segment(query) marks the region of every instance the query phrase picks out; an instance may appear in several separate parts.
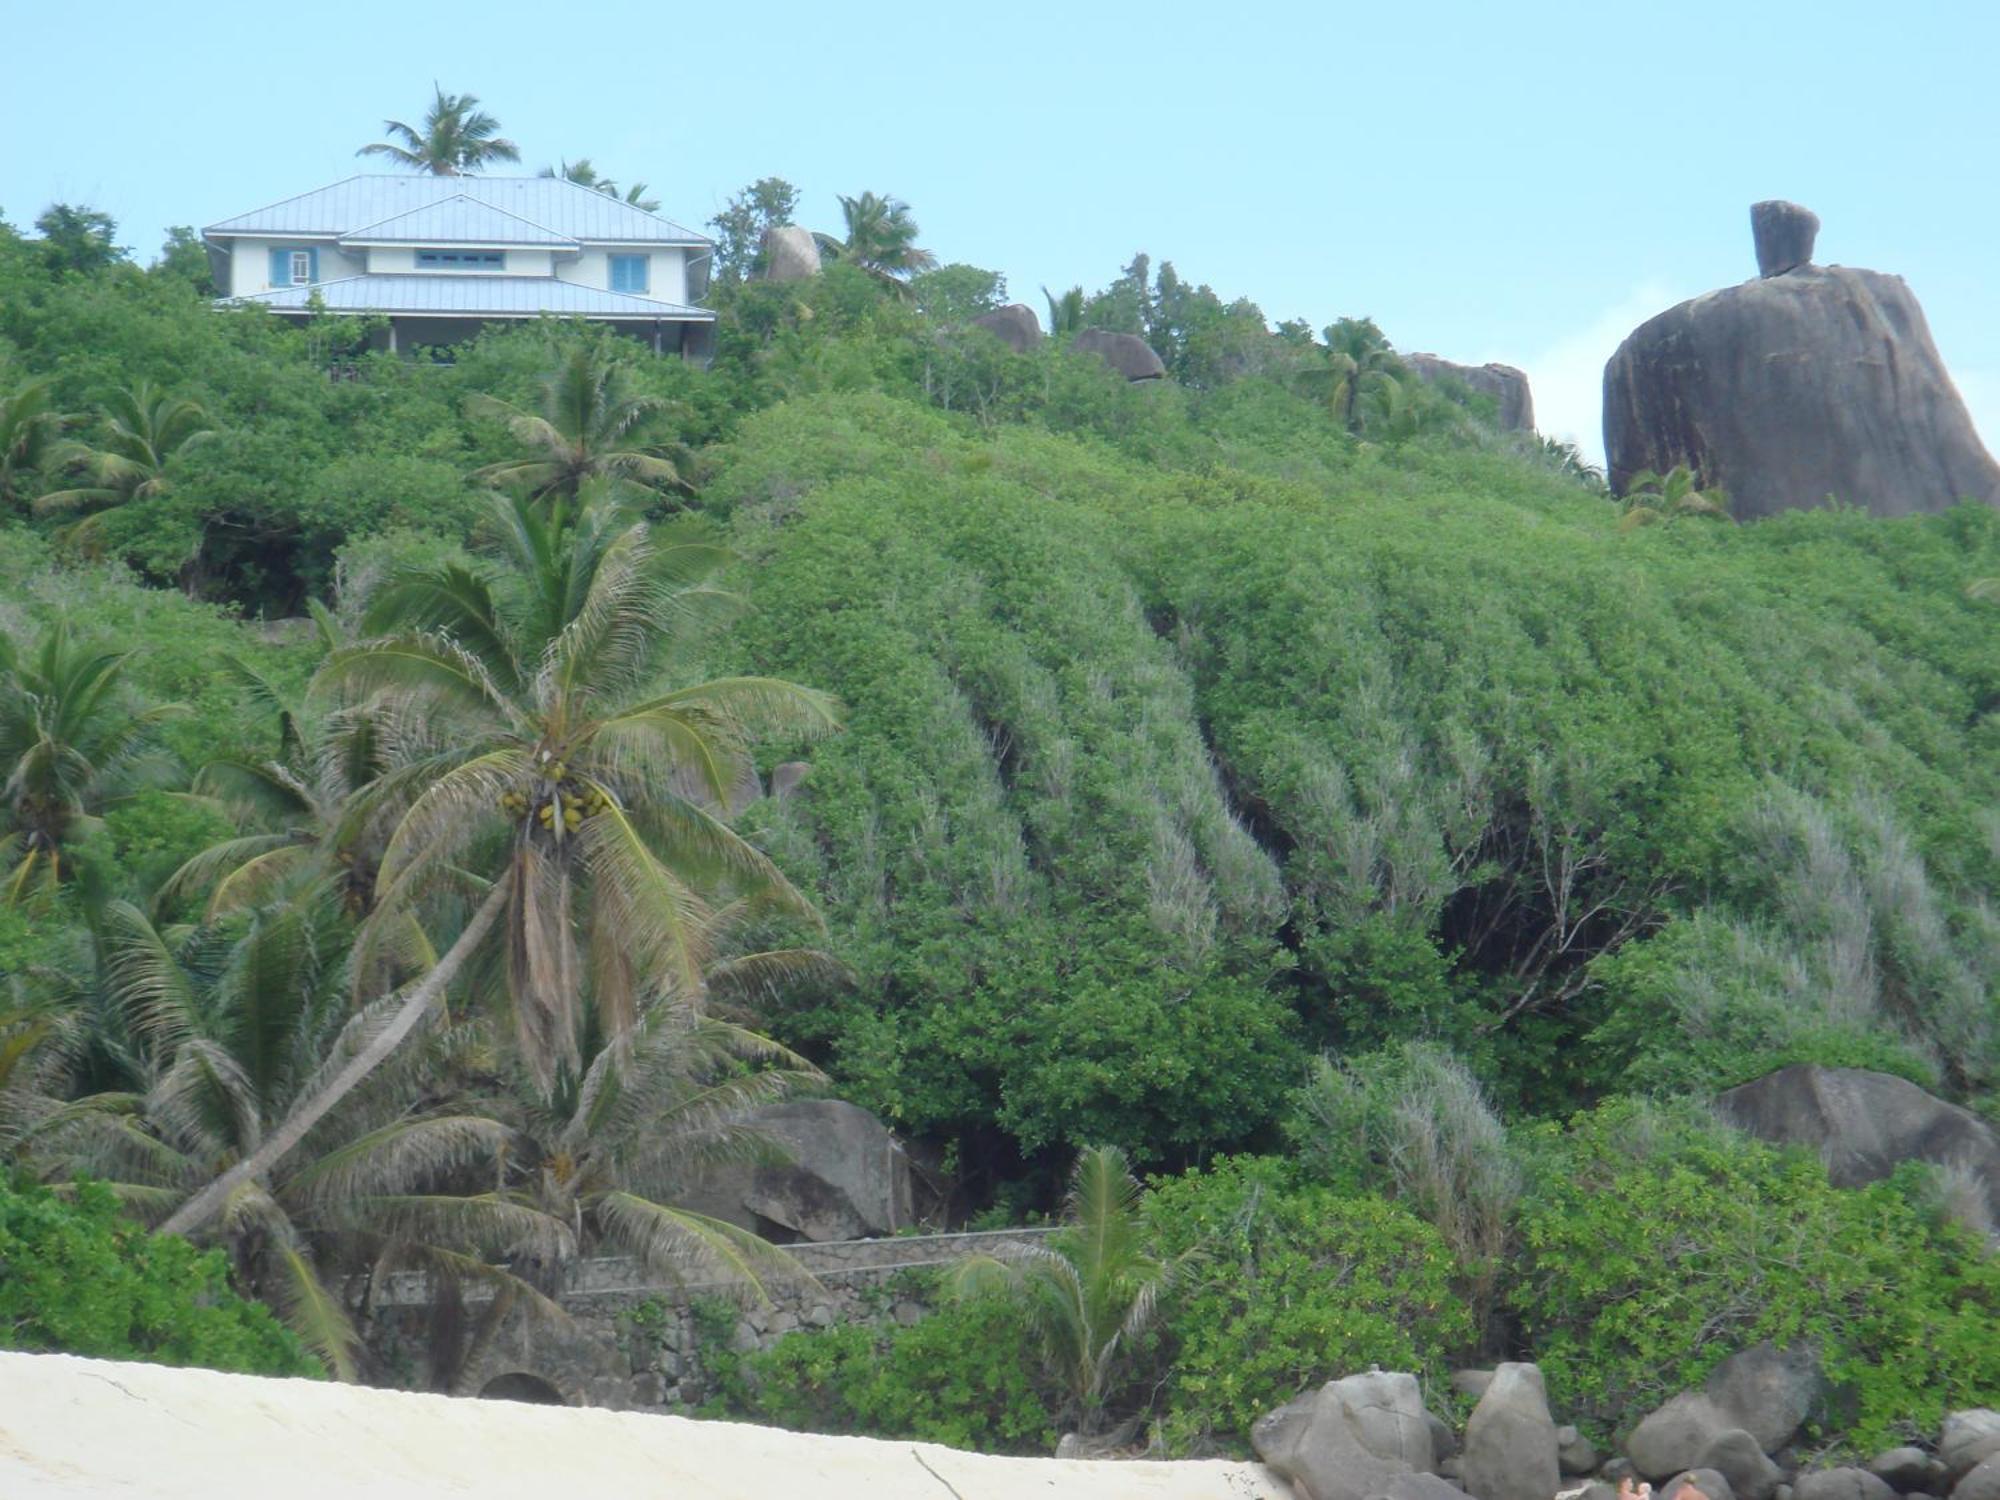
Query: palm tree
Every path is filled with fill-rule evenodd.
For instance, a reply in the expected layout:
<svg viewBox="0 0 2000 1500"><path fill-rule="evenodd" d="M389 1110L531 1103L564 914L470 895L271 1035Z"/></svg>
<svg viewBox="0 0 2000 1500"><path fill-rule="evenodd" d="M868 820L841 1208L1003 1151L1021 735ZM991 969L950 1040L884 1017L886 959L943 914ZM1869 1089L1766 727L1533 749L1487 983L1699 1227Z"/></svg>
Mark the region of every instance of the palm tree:
<svg viewBox="0 0 2000 1500"><path fill-rule="evenodd" d="M16 387L10 394L0 397L0 503L11 508L24 503L24 477L39 471L56 449L61 432L71 419L53 410L49 381L29 380Z"/></svg>
<svg viewBox="0 0 2000 1500"><path fill-rule="evenodd" d="M813 910L764 854L731 830L721 816L735 789L755 773L748 755L760 730L794 737L827 732L837 724L832 699L779 680L744 676L677 686L691 644L731 598L708 585L729 554L701 540L649 530L601 480L583 488L577 513L496 494L492 512L497 565L483 570L454 565L404 576L378 596L364 624L376 637L334 653L320 671L320 686L367 693L387 709L435 725L441 749L385 774L358 803L397 809L360 942L405 923L419 895L442 883L471 888L481 899L450 948L408 992L389 1023L269 1139L167 1221L173 1231L204 1221L236 1183L263 1172L414 1030L450 981L495 932L500 984L513 1009L520 1056L539 1090L553 1098L560 1074L578 1072L584 1010L613 1042L629 1033L651 998L700 999L724 916L748 905L811 919Z"/></svg>
<svg viewBox="0 0 2000 1500"><path fill-rule="evenodd" d="M1083 288L1079 285L1071 288L1059 297L1049 291L1046 285L1042 288L1048 308L1050 337L1060 337L1082 330L1085 313L1086 295Z"/></svg>
<svg viewBox="0 0 2000 1500"><path fill-rule="evenodd" d="M50 888L62 877L64 847L103 807L143 781L150 768L144 759L154 724L181 710L175 703L132 712L123 705L119 689L131 653L102 652L73 639L65 622L57 622L31 650L0 631L0 765L11 828L0 841L0 865L12 867L5 879L4 900L18 903L38 877Z"/></svg>
<svg viewBox="0 0 2000 1500"><path fill-rule="evenodd" d="M634 183L621 194L617 183L600 175L588 158L581 158L574 164L562 159L556 167L543 167L537 175L544 178L558 178L596 190L648 213L657 213L660 207L659 201L648 196L648 186L645 182Z"/></svg>
<svg viewBox="0 0 2000 1500"><path fill-rule="evenodd" d="M2000 576L1990 576L1972 580L1965 585L1964 592L1967 597L1976 601L2000 603Z"/></svg>
<svg viewBox="0 0 2000 1500"><path fill-rule="evenodd" d="M93 925L98 982L111 1001L115 1051L130 1067L123 1084L41 1112L26 1140L45 1179L103 1179L137 1218L152 1223L224 1167L253 1150L294 1099L382 1019L378 1009L350 1014L342 970L352 927L332 886L310 880L294 882L269 903L217 925L161 929L131 903L108 902ZM536 1297L476 1251L527 1246L561 1254L558 1228L491 1195L440 1190L468 1166L492 1164L514 1143L511 1128L482 1116L408 1111L409 1078L384 1074L314 1132L302 1159L265 1185L247 1181L232 1192L212 1231L230 1253L239 1287L271 1305L335 1375L353 1379L359 1338L327 1271L362 1258L489 1277Z"/></svg>
<svg viewBox="0 0 2000 1500"><path fill-rule="evenodd" d="M1365 391L1377 391L1404 372L1381 330L1368 318L1343 318L1324 330L1326 364L1315 376L1326 386L1329 409L1347 432L1359 433L1366 412L1361 399Z"/></svg>
<svg viewBox="0 0 2000 1500"><path fill-rule="evenodd" d="M66 509L96 512L164 494L170 489L167 467L175 456L214 436L204 409L192 399L166 395L146 380L115 393L103 409L107 432L102 446L65 443L53 457L53 462L82 470L90 483L42 495L33 504L37 514ZM66 530L72 540L85 540L95 528L94 518L88 516Z"/></svg>
<svg viewBox="0 0 2000 1500"><path fill-rule="evenodd" d="M1697 477L1687 464L1678 464L1663 476L1649 469L1636 472L1630 478L1621 501L1625 512L1620 528L1628 530L1690 516L1726 520L1733 519L1726 491L1717 487L1697 488Z"/></svg>
<svg viewBox="0 0 2000 1500"><path fill-rule="evenodd" d="M914 245L919 231L907 203L867 191L856 197L840 196L845 225L844 240L824 234L814 234L823 251L835 259L847 261L883 281L900 287L910 274L935 268L937 261L935 254Z"/></svg>
<svg viewBox="0 0 2000 1500"><path fill-rule="evenodd" d="M686 488L680 472L661 444L645 440L648 427L669 407L665 399L631 393L629 371L604 351L579 343L544 381L539 410L533 412L483 393L467 399L468 414L503 422L522 450L522 456L480 468L470 477L486 483L523 488L533 499L574 498L588 481L599 478L625 480L659 491Z"/></svg>
<svg viewBox="0 0 2000 1500"><path fill-rule="evenodd" d="M752 1110L820 1077L811 1065L763 1036L707 1014L685 992L659 996L622 1035L612 1039L590 1026L592 1051L580 1073L562 1075L552 1095L531 1084L520 1091L525 1136L533 1145L517 1157L514 1184L502 1195L507 1203L546 1217L548 1238L573 1229L577 1254L604 1247L633 1256L676 1283L691 1274L761 1293L768 1278L795 1279L803 1274L795 1263L753 1233L674 1204L694 1169L720 1161L771 1156L770 1141L749 1122ZM720 986L750 969L811 967L819 954L766 954L718 968L709 978Z"/></svg>
<svg viewBox="0 0 2000 1500"><path fill-rule="evenodd" d="M1449 425L1456 410L1437 397L1413 373L1400 376L1385 373L1372 379L1362 391L1360 404L1361 432L1390 443L1401 443Z"/></svg>
<svg viewBox="0 0 2000 1500"><path fill-rule="evenodd" d="M1083 1151L1075 1164L1062 1230L1046 1244L1015 1246L997 1254L969 1256L954 1267L951 1283L955 1296L1004 1295L1019 1300L1051 1370L1066 1395L1084 1435L1097 1432L1125 1351L1153 1322L1161 1299L1191 1263L1192 1253L1162 1260L1148 1250L1139 1205L1141 1190L1121 1149L1101 1146Z"/></svg>
<svg viewBox="0 0 2000 1500"><path fill-rule="evenodd" d="M478 98L469 94L449 95L434 83L434 101L419 129L395 120L384 121L384 132L394 139L363 146L356 155L380 155L411 169L445 177L475 172L495 162L518 162L520 154L516 144L498 136L499 121L479 108Z"/></svg>

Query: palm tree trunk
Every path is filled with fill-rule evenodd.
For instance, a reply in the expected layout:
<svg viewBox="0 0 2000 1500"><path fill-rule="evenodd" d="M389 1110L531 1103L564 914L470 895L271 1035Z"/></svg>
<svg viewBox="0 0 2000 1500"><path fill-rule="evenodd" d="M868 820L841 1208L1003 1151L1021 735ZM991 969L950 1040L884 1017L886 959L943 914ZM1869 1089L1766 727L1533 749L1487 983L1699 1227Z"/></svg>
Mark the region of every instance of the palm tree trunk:
<svg viewBox="0 0 2000 1500"><path fill-rule="evenodd" d="M298 1105L257 1149L191 1197L158 1228L161 1233L188 1234L214 1216L237 1185L266 1173L288 1153L322 1118L396 1050L416 1027L505 907L510 881L504 878L496 883L452 946L414 988L390 1022L316 1094Z"/></svg>

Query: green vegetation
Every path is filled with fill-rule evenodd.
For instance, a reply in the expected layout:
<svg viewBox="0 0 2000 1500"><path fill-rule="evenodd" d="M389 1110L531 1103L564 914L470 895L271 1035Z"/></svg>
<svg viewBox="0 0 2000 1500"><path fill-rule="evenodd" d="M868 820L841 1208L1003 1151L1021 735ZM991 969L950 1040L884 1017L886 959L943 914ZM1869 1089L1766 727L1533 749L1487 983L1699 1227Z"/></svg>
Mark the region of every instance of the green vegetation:
<svg viewBox="0 0 2000 1500"><path fill-rule="evenodd" d="M1991 812L2000 802L2000 517L1981 507L1892 522L1838 509L1731 527L1677 524L1721 503L1669 474L1624 516L1572 449L1494 430L1480 397L1416 381L1368 319L1281 325L1140 255L1103 289L1049 296L1056 337L1023 356L969 323L1008 296L997 274L929 257L906 204L858 194L819 277L782 286L755 279L763 233L794 213L791 185L765 178L718 216L717 359L705 371L560 323L491 332L443 357L367 353L354 323L211 307L181 243L140 271L100 215L69 206L0 239L0 745L7 780L0 962L0 1150L108 1224L112 1202L220 1248L234 1289L278 1309L326 1369L377 1376L350 1276L407 1267L536 1302L579 1254L615 1246L669 1273L784 1274L769 1249L677 1202L695 1164L756 1151L751 1108L822 1080L937 1153L969 1213L1071 1212L1042 1253L971 1267L922 1323L802 1333L759 1355L705 1348L717 1410L790 1424L1040 1452L1071 1424L1110 1440L1144 1428L1173 1451L1242 1451L1251 1419L1310 1382L1378 1361L1434 1379L1459 1360L1539 1358L1559 1409L1606 1431L1752 1340L1814 1335L1855 1395L1843 1438L1866 1446L2000 1394L1995 1268L1915 1178L1838 1193L1815 1162L1731 1138L1671 1107L1794 1061L1885 1068L1991 1114L2000 1082L2000 857ZM472 100L446 96L394 149L440 172L506 145ZM1134 387L1068 346L1083 327L1146 338L1173 379ZM214 1258L184 1309L220 1310ZM185 1337L162 1357L249 1360ZM98 1349L80 1321L34 1336Z"/></svg>

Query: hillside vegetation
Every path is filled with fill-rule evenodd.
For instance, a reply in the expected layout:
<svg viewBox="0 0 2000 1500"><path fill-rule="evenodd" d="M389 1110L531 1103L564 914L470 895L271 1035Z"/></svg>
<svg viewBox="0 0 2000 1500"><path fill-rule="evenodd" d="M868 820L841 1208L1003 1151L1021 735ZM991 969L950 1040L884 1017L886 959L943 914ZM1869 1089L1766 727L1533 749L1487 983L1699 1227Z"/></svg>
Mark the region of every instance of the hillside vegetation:
<svg viewBox="0 0 2000 1500"><path fill-rule="evenodd" d="M1869 1384L1856 1430L1883 1438L2000 1387L1977 1328L2000 1311L2000 1283L1923 1174L1843 1195L1814 1167L1718 1132L1686 1103L1798 1060L1893 1071L1992 1115L2000 1094L2000 615L1975 583L2000 573L2000 515L1979 506L1895 522L1837 509L1740 526L1692 516L1633 527L1570 451L1492 430L1476 395L1405 379L1370 324L1281 327L1141 259L1072 315L1148 336L1175 378L1131 386L1058 340L1022 356L967 322L1005 289L972 266L891 275L848 263L790 287L724 279L718 360L706 371L556 323L490 333L446 359L365 353L356 325L211 307L198 255L137 267L0 231L0 748L10 776L0 926L0 1143L27 1177L102 1177L149 1223L276 1134L428 974L446 1011L199 1231L229 1248L238 1289L276 1305L330 1369L365 1368L365 1310L341 1303L338 1272L418 1264L455 1284L615 1245L671 1263L757 1254L674 1213L674 1183L754 1102L823 1077L922 1146L966 1214L1050 1212L1079 1148L1115 1147L1158 1184L1145 1203L1160 1250L1208 1256L1087 1407L1036 1375L1033 1329L987 1305L943 1313L897 1363L860 1330L836 1330L726 1393L771 1419L1033 1447L1065 1421L1146 1414L1179 1446L1236 1448L1256 1411L1347 1367L1542 1353L1558 1403L1604 1428L1749 1340L1831 1325L1834 1357L1858 1359L1898 1327L1906 1360ZM1892 1244L1911 1281L1896 1294L1849 1258L1717 1288L1698 1317L1617 1228L1652 1211L1730 1238L1735 1266L1784 1221L1828 1244ZM636 408L622 443L659 468L578 470L495 502L488 479L525 455L493 400L533 411L563 371ZM139 469L102 458L166 398L192 404ZM1348 1301L1318 1274L1343 1256L1372 1268ZM1411 1168L1412 1107L1429 1119L1430 1189ZM1257 1273L1314 1295L1245 1304ZM1624 1300L1639 1311L1618 1331L1577 1311ZM782 797L770 772L796 760L811 769Z"/></svg>

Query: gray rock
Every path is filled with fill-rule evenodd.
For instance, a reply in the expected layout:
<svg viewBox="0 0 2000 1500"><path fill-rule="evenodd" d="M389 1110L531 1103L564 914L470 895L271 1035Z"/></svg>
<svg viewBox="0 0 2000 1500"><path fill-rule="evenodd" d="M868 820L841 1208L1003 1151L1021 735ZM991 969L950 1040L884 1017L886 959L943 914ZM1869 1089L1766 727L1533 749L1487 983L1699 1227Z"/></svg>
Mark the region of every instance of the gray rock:
<svg viewBox="0 0 2000 1500"><path fill-rule="evenodd" d="M1867 1471L1881 1479L1900 1495L1927 1491L1933 1472L1931 1459L1922 1449L1912 1446L1903 1446L1879 1454L1866 1465Z"/></svg>
<svg viewBox="0 0 2000 1500"><path fill-rule="evenodd" d="M1820 223L1817 216L1802 206L1782 200L1768 200L1753 204L1750 211L1759 276L1774 277L1810 263Z"/></svg>
<svg viewBox="0 0 2000 1500"><path fill-rule="evenodd" d="M1410 1472L1392 1475L1368 1500L1466 1500L1465 1492L1438 1475L1429 1473Z"/></svg>
<svg viewBox="0 0 2000 1500"><path fill-rule="evenodd" d="M807 779L812 769L810 761L788 761L773 766L770 778L770 796L778 800L784 800L794 795Z"/></svg>
<svg viewBox="0 0 2000 1500"><path fill-rule="evenodd" d="M817 242L810 231L795 225L774 226L767 232L763 240L764 279L773 282L795 282L809 279L821 270L821 258Z"/></svg>
<svg viewBox="0 0 2000 1500"><path fill-rule="evenodd" d="M1364 1500L1382 1493L1392 1477L1434 1469L1431 1431L1414 1375L1374 1371L1331 1381L1257 1420L1250 1437L1258 1457L1294 1485L1303 1500Z"/></svg>
<svg viewBox="0 0 2000 1500"><path fill-rule="evenodd" d="M1764 1452L1756 1438L1743 1429L1736 1428L1721 1434L1708 1445L1696 1467L1714 1470L1724 1476L1737 1500L1769 1500L1784 1475Z"/></svg>
<svg viewBox="0 0 2000 1500"><path fill-rule="evenodd" d="M1942 1425L1937 1454L1944 1466L1946 1482L1954 1486L1987 1458L2000 1453L2000 1412L1984 1408L1960 1410L1947 1414Z"/></svg>
<svg viewBox="0 0 2000 1500"><path fill-rule="evenodd" d="M1808 1343L1782 1349L1767 1341L1731 1356L1712 1372L1703 1390L1716 1407L1734 1419L1729 1425L1745 1428L1765 1453L1775 1454L1792 1439L1824 1392L1824 1379L1817 1351Z"/></svg>
<svg viewBox="0 0 2000 1500"><path fill-rule="evenodd" d="M1456 1484L1463 1478L1463 1462L1462 1455L1454 1454L1438 1461L1437 1471L1440 1476Z"/></svg>
<svg viewBox="0 0 2000 1500"><path fill-rule="evenodd" d="M762 1163L729 1163L706 1168L694 1175L681 1201L685 1206L758 1232L819 1242L885 1235L908 1225L912 1219L910 1167L899 1142L873 1115L846 1101L823 1099L784 1102L757 1110L747 1122L767 1135L785 1159Z"/></svg>
<svg viewBox="0 0 2000 1500"><path fill-rule="evenodd" d="M1906 1160L1965 1165L1985 1183L1989 1202L2000 1208L2000 1134L1975 1114L1939 1099L1905 1079L1872 1071L1797 1064L1722 1093L1717 1100L1718 1111L1730 1123L1765 1140L1803 1145L1819 1153L1827 1163L1830 1179L1840 1187L1858 1186L1885 1177Z"/></svg>
<svg viewBox="0 0 2000 1500"><path fill-rule="evenodd" d="M1465 1490L1477 1500L1551 1500L1561 1483L1556 1427L1548 1408L1542 1374L1534 1363L1501 1363L1468 1422L1464 1443L1463 1479Z"/></svg>
<svg viewBox="0 0 2000 1500"><path fill-rule="evenodd" d="M1460 1451L1459 1441L1456 1433L1450 1425L1438 1416L1426 1409L1425 1415L1431 1432L1433 1453L1438 1462L1458 1455Z"/></svg>
<svg viewBox="0 0 2000 1500"><path fill-rule="evenodd" d="M1595 1471L1600 1459L1597 1449L1574 1426L1566 1425L1557 1429L1558 1458L1563 1474L1571 1476L1588 1475Z"/></svg>
<svg viewBox="0 0 2000 1500"><path fill-rule="evenodd" d="M1085 329L1074 336L1071 346L1076 352L1097 355L1112 369L1132 382L1165 378L1166 370L1159 357L1143 339L1134 335L1099 329Z"/></svg>
<svg viewBox="0 0 2000 1500"><path fill-rule="evenodd" d="M1716 1439L1726 1432L1742 1425L1723 1412L1705 1392L1688 1392L1674 1397L1643 1419L1626 1439L1625 1451L1640 1475L1655 1482L1694 1466Z"/></svg>
<svg viewBox="0 0 2000 1500"><path fill-rule="evenodd" d="M1636 1481L1641 1477L1636 1467L1629 1458L1622 1456L1613 1456L1600 1465L1598 1472L1599 1478L1615 1486L1628 1479Z"/></svg>
<svg viewBox="0 0 2000 1500"><path fill-rule="evenodd" d="M1825 505L1828 495L1886 517L1935 512L1967 499L2000 506L2000 468L1987 453L1935 347L1917 299L1900 278L1867 270L1803 265L1780 276L1760 278L1694 298L1643 323L1618 349L1605 369L1603 415L1610 487L1622 495L1638 470L1690 465L1705 487L1726 487L1738 520Z"/></svg>
<svg viewBox="0 0 2000 1500"><path fill-rule="evenodd" d="M1860 1468L1843 1467L1808 1471L1800 1474L1794 1484L1795 1500L1894 1500L1894 1493L1884 1481Z"/></svg>
<svg viewBox="0 0 2000 1500"><path fill-rule="evenodd" d="M1024 304L1013 303L973 318L973 325L989 331L1016 352L1027 353L1038 348L1043 339L1040 323L1034 311Z"/></svg>
<svg viewBox="0 0 2000 1500"><path fill-rule="evenodd" d="M1452 1371L1449 1376L1449 1384L1454 1391L1475 1401L1483 1396L1493 1377L1493 1371L1489 1369L1466 1368Z"/></svg>
<svg viewBox="0 0 2000 1500"><path fill-rule="evenodd" d="M1678 1474L1661 1486L1656 1493L1657 1500L1695 1500L1695 1492L1709 1500L1733 1500L1733 1493L1725 1475L1713 1469L1697 1467Z"/></svg>
<svg viewBox="0 0 2000 1500"><path fill-rule="evenodd" d="M1444 378L1456 379L1475 391L1493 398L1497 405L1495 423L1501 431L1533 431L1534 415L1531 388L1526 373L1512 366L1496 363L1475 367L1447 361L1433 353L1398 354L1405 366L1428 384Z"/></svg>
<svg viewBox="0 0 2000 1500"><path fill-rule="evenodd" d="M1956 1483L1951 1492L1951 1500L2000 1500L2000 1454L1995 1454L1981 1462Z"/></svg>

